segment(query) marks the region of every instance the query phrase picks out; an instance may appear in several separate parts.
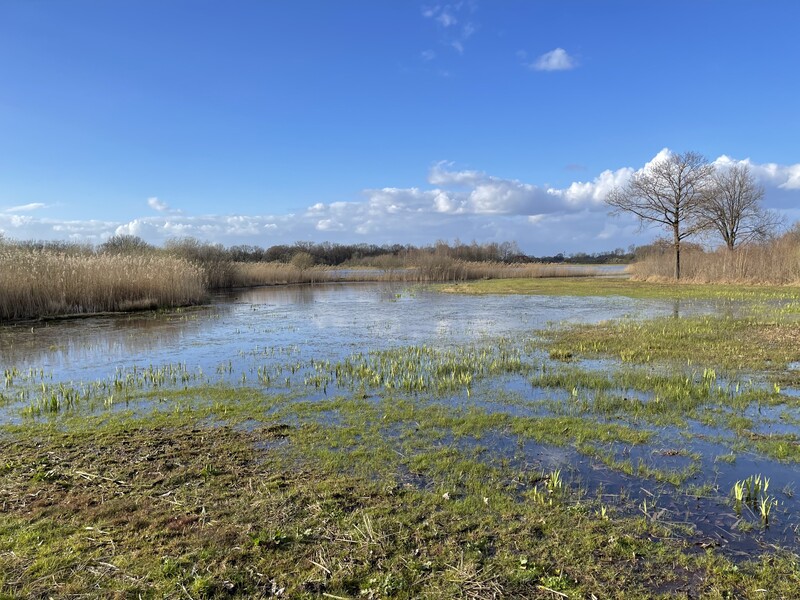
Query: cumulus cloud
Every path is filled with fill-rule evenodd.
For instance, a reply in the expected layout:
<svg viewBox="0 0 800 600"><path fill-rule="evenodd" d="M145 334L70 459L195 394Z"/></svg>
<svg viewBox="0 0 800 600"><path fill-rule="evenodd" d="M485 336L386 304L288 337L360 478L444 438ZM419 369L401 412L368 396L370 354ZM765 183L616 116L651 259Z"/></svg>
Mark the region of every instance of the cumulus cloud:
<svg viewBox="0 0 800 600"><path fill-rule="evenodd" d="M280 222L290 223L293 215L278 216L240 215L205 215L199 216L171 215L165 216L136 218L126 223L118 223L113 230L113 235L133 235L158 243L174 237L194 237L205 240L230 244L244 243L243 241L271 235L280 228ZM293 229L287 226L287 230Z"/></svg>
<svg viewBox="0 0 800 600"><path fill-rule="evenodd" d="M102 242L111 235L118 223L93 219L87 220L65 220L21 214L0 212L0 231L10 238L22 240L29 239L52 239L94 243Z"/></svg>
<svg viewBox="0 0 800 600"><path fill-rule="evenodd" d="M173 215L180 215L183 211L176 209L171 208L167 203L163 201L156 197L151 197L147 199L147 201L149 207L161 213L167 213Z"/></svg>
<svg viewBox="0 0 800 600"><path fill-rule="evenodd" d="M431 167L428 177L428 182L434 185L474 185L480 180L486 178L486 175L478 171L470 170L452 171L447 168L453 166L453 162L441 161Z"/></svg>
<svg viewBox="0 0 800 600"><path fill-rule="evenodd" d="M622 168L615 171L605 170L591 181L585 182L573 182L564 190L550 190L553 194L561 197L570 206L579 206L589 204L597 206L602 205L609 192L616 187L622 187L634 172L633 168Z"/></svg>
<svg viewBox="0 0 800 600"><path fill-rule="evenodd" d="M606 170L592 180L585 182L579 181L571 183L567 188L559 189L526 183L516 180L499 178L474 170L465 170L457 171L449 169L450 163L438 162L431 168L428 179L431 184L442 186L456 186L470 188L468 193L455 194L459 201L458 213L535 215L566 210L573 210L586 206L601 206L607 193L614 187L625 183L633 171L629 168L624 168L614 171Z"/></svg>
<svg viewBox="0 0 800 600"><path fill-rule="evenodd" d="M264 215L185 215L166 208L151 216L137 216L124 222L61 220L41 216L43 211L0 211L0 229L7 237L19 239L66 239L98 243L115 234L133 234L158 245L170 238L188 236L225 245L254 244L264 246L306 240L340 242L399 243L428 244L438 239L489 241L517 241L525 251L541 255L561 252L596 251L648 242L655 232L641 232L635 219L626 214L610 219L604 197L616 186L623 186L632 174L671 154L666 147L644 164L604 170L593 177L553 186L495 176L477 169L461 169L447 160L432 164L422 185L410 187L383 187L363 190L361 197L345 202L317 202L296 213ZM746 163L766 189L765 206L793 218L800 217L798 176L800 165L759 164L722 155L713 162L718 166Z"/></svg>
<svg viewBox="0 0 800 600"><path fill-rule="evenodd" d="M713 162L716 167L726 168L735 165L747 166L755 178L764 184L774 186L784 190L800 190L800 164L788 165L779 165L775 163L755 164L748 158L737 160L726 155L722 155Z"/></svg>
<svg viewBox="0 0 800 600"><path fill-rule="evenodd" d="M574 69L577 65L576 60L560 47L543 54L534 62L529 66L533 69L539 71L561 71Z"/></svg>

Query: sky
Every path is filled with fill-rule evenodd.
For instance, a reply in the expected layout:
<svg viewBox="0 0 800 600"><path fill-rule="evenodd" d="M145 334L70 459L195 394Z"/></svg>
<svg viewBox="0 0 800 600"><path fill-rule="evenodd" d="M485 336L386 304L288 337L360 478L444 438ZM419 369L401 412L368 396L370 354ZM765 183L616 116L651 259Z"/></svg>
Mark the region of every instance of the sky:
<svg viewBox="0 0 800 600"><path fill-rule="evenodd" d="M746 162L765 191L764 206L784 215L789 225L800 218L800 1L787 0L461 0L447 2L400 0L0 0L0 234L12 239L56 239L99 244L112 235L133 234L155 244L185 236L226 245L273 245L300 241L422 245L438 241L516 242L528 254L597 252L647 243L663 231L642 228L628 215L609 215L605 195L651 161L672 152L696 151L718 165Z"/></svg>

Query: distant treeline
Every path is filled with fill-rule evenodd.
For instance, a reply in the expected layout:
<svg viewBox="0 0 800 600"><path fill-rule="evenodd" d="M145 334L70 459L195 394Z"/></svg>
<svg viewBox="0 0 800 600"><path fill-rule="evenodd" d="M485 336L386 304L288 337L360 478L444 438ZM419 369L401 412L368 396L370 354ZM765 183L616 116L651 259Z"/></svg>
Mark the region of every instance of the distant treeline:
<svg viewBox="0 0 800 600"><path fill-rule="evenodd" d="M636 246L630 246L627 251L621 248L611 251L592 253L588 253L580 252L567 255L561 253L551 256L531 257L527 257L527 260L533 262L575 264L591 265L598 264L628 264L635 260L638 250Z"/></svg>
<svg viewBox="0 0 800 600"><path fill-rule="evenodd" d="M189 258L226 260L236 262L278 262L291 263L299 254L310 256L314 265L340 266L353 261L362 261L385 256L392 256L404 258L420 254L427 254L474 262L528 262L529 258L525 256L515 242L476 244L464 244L457 241L451 245L447 242L439 241L432 245L419 247L411 245L391 244L378 245L365 243L355 244L319 243L299 241L290 245L286 244L276 245L265 248L253 245L237 245L228 247L199 241L192 238L181 238L166 241L163 249L169 253ZM99 252L127 253L158 251L156 247L135 236L121 235L113 237L98 247ZM33 244L51 244L51 242L36 242Z"/></svg>
<svg viewBox="0 0 800 600"><path fill-rule="evenodd" d="M237 245L228 247L199 241L192 238L180 238L167 241L163 249L171 254L192 259L243 262L278 262L291 263L299 255L310 257L312 265L341 266L350 263L369 264L370 259L391 256L403 259L410 259L420 255L430 255L471 262L534 263L594 264L617 264L631 262L634 258L635 247L631 246L627 251L621 248L611 251L592 253L581 252L567 255L561 253L551 256L536 256L523 254L516 242L469 243L438 241L432 245L422 246L395 244L340 244L328 242L319 243L298 241L293 244L276 245L265 248L253 245ZM136 236L120 235L111 238L96 249L101 252L121 253L125 254L159 250ZM54 246L60 250L69 245L63 242L22 242L26 244L40 246ZM92 246L76 246L72 251L92 252Z"/></svg>

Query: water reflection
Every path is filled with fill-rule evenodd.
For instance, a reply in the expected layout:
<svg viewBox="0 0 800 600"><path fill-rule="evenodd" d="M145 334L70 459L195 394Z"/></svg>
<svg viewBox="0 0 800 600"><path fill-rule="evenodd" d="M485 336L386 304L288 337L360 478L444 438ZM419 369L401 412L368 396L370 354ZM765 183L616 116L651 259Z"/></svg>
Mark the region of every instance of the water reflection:
<svg viewBox="0 0 800 600"><path fill-rule="evenodd" d="M193 310L108 317L98 317L33 325L0 327L0 366L51 370L57 380L107 376L120 366L184 362L191 368L213 369L221 362L240 363L244 357L267 348L296 348L301 359L340 359L353 352L403 345L431 345L440 346L485 342L487 338L517 336L561 322L587 323L629 315L649 317L664 315L682 316L718 310L714 302L648 300L619 297L504 296L474 296L441 294L397 283L340 284L270 287L238 290L217 294L209 307Z"/></svg>

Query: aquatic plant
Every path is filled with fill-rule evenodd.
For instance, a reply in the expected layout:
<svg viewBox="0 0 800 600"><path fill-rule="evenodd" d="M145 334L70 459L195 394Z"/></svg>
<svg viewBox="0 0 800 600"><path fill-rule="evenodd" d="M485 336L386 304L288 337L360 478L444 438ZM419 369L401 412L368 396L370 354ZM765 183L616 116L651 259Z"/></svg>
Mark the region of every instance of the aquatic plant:
<svg viewBox="0 0 800 600"><path fill-rule="evenodd" d="M769 525L769 517L771 510L773 506L777 506L777 500L765 494L759 498L758 505L759 513L761 517L762 522L765 527Z"/></svg>
<svg viewBox="0 0 800 600"><path fill-rule="evenodd" d="M732 489L732 493L734 500L734 507L738 515L742 513L742 507L746 506L760 514L763 525L768 526L770 513L773 506L777 505L777 499L768 495L768 491L770 482L769 478L756 474L735 483Z"/></svg>

